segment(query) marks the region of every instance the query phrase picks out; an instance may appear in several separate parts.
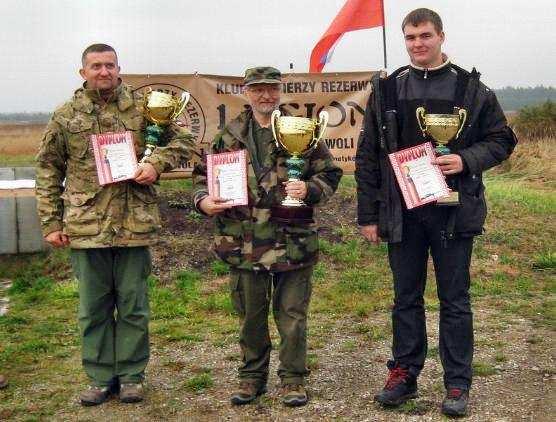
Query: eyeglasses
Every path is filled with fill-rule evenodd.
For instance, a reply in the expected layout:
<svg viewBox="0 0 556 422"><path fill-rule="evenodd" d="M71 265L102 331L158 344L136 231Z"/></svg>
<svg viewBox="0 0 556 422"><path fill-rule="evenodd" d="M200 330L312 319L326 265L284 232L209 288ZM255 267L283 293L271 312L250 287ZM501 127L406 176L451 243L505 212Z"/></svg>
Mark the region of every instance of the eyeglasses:
<svg viewBox="0 0 556 422"><path fill-rule="evenodd" d="M278 84L274 85L272 85L263 87L259 86L247 87L247 91L258 97L262 96L265 92L272 96L274 96L278 95L281 91L281 86Z"/></svg>

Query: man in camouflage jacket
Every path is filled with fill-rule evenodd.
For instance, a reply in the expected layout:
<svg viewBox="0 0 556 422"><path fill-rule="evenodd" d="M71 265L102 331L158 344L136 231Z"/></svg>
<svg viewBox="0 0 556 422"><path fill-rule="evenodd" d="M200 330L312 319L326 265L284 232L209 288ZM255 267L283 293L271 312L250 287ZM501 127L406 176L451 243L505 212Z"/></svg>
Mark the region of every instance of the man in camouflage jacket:
<svg viewBox="0 0 556 422"><path fill-rule="evenodd" d="M248 206L231 207L222 200L208 195L206 183L206 166L199 166L194 170L195 188L194 202L198 210L215 218L215 251L231 268L231 293L233 305L241 318L240 344L242 352L242 364L239 369L240 387L231 397L232 404L247 404L266 391L271 344L268 329L268 313L271 296L274 316L281 338L279 375L284 388L283 403L292 406L306 404L307 397L303 384L308 371L306 365L306 320L311 291L311 275L318 256L318 243L315 228L309 225L279 225L270 220L272 206L280 203L287 193L290 197L302 199L308 205L322 204L335 192L343 171L337 167L323 142L306 158L303 179L286 183L288 178L285 163L289 155L276 147L270 127L270 113L279 106L281 73L272 67L258 67L246 70L244 82L246 97L251 107L229 123L213 140L212 153L246 150L248 158Z"/></svg>
<svg viewBox="0 0 556 422"><path fill-rule="evenodd" d="M168 127L164 134L168 146L158 148L140 165L134 180L99 186L93 151L90 144L90 134L130 131L133 135L137 154L140 158L146 147L142 132L145 127L145 121L138 108L141 98L131 87L121 82L116 53L113 48L104 44L95 44L85 50L82 57L83 67L79 72L85 80L84 86L76 91L73 98L55 111L46 129L37 158L37 195L39 216L46 241L55 247L70 246L72 267L79 282L79 323L82 335L82 360L84 368L91 381L91 387L81 395L82 405L102 404L113 390L120 388L120 399L125 402L141 401L142 397L142 382L149 357L147 278L151 270L151 259L148 246L157 241L160 220L155 191L152 185L161 173L174 167L191 155L192 138L186 131L175 126Z"/></svg>

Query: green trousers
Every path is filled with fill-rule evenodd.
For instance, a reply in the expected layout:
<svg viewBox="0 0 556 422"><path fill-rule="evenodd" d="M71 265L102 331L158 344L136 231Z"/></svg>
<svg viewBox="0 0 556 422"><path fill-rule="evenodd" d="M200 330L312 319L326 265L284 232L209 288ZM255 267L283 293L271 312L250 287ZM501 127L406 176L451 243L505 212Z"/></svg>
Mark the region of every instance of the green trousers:
<svg viewBox="0 0 556 422"><path fill-rule="evenodd" d="M230 280L231 295L234 308L240 316L241 324L239 340L242 354L242 364L239 368L239 378L245 380L250 380L260 383L267 383L271 346L268 325L269 304L272 299L273 314L281 339L280 345L278 374L283 384L303 384L308 371L306 364L307 347L306 342L307 316L311 292L311 279L313 266L298 270L276 273L247 271L234 269L231 273Z"/></svg>
<svg viewBox="0 0 556 422"><path fill-rule="evenodd" d="M71 249L72 266L79 283L79 325L82 337L82 361L85 371L95 386L108 386L114 382L127 383L137 383L142 381L149 356L149 343L148 332L149 312L147 278L151 271L151 259L148 247L124 247L116 248Z"/></svg>

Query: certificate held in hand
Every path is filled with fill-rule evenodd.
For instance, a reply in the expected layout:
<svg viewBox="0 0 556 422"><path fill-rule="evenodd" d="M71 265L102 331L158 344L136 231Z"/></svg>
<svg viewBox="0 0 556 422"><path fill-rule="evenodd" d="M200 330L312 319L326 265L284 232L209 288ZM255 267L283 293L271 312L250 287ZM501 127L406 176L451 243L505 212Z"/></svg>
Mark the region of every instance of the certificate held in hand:
<svg viewBox="0 0 556 422"><path fill-rule="evenodd" d="M104 185L123 181L133 179L138 167L132 133L129 131L117 133L113 132L100 134L95 134L91 135L91 143L94 154L98 177L100 185Z"/></svg>
<svg viewBox="0 0 556 422"><path fill-rule="evenodd" d="M450 191L447 185L443 174L438 165L431 164L435 154L431 143L427 142L416 146L405 149L389 154L389 158L406 205L407 209L411 209L449 196Z"/></svg>
<svg viewBox="0 0 556 422"><path fill-rule="evenodd" d="M217 154L207 154L207 183L210 196L223 199L229 204L236 206L248 205L247 180L247 166L245 149Z"/></svg>

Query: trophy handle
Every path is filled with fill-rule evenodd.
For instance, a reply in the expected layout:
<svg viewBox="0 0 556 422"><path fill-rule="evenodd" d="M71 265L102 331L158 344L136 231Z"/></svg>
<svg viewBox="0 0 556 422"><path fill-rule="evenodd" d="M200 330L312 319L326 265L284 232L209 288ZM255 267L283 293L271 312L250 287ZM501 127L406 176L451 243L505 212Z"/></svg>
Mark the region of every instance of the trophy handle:
<svg viewBox="0 0 556 422"><path fill-rule="evenodd" d="M271 115L271 127L274 139L275 139L276 145L279 149L281 145L279 142L278 133L276 125L277 124L277 120L281 115L281 114L280 110L274 110Z"/></svg>
<svg viewBox="0 0 556 422"><path fill-rule="evenodd" d="M418 124L423 134L424 137L426 133L425 115L425 111L424 107L418 107L416 110L416 116Z"/></svg>
<svg viewBox="0 0 556 422"><path fill-rule="evenodd" d="M318 146L318 143L323 136L327 127L329 119L329 113L324 110L322 110L319 114L318 130L318 134L314 137L312 144L308 150L305 152L310 152Z"/></svg>
<svg viewBox="0 0 556 422"><path fill-rule="evenodd" d="M179 109L175 111L172 117L172 119L173 119L181 114L188 103L190 98L190 93L186 91L183 91L179 102L180 103L179 108Z"/></svg>
<svg viewBox="0 0 556 422"><path fill-rule="evenodd" d="M459 128L455 138L456 139L458 138L464 127L465 123L467 119L467 112L465 109L461 108L458 111L458 112L460 119L460 128Z"/></svg>

